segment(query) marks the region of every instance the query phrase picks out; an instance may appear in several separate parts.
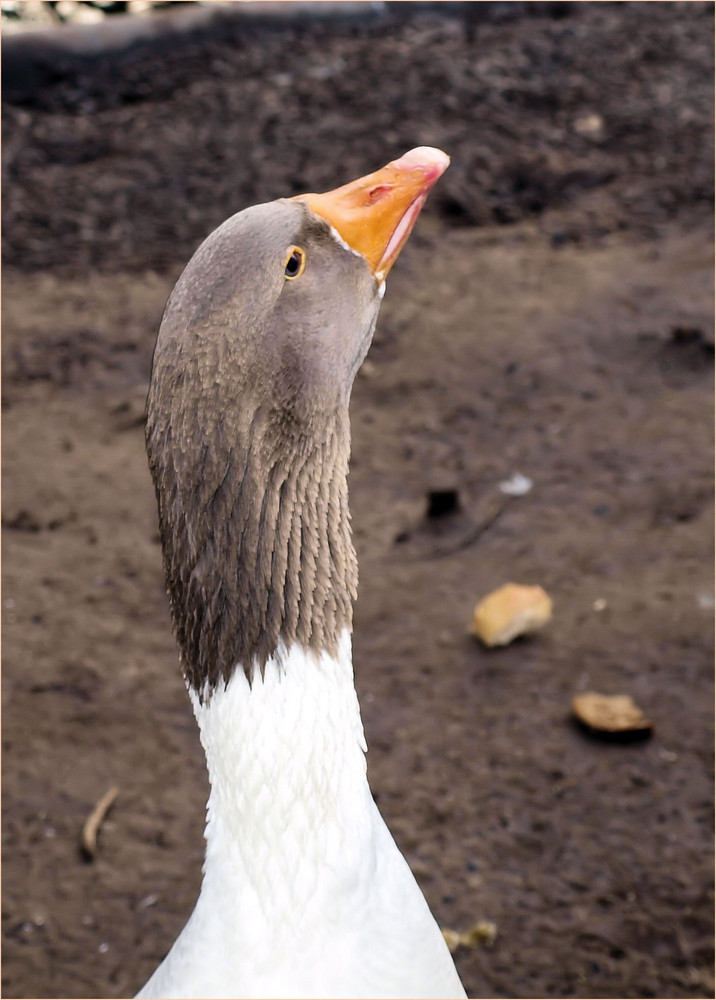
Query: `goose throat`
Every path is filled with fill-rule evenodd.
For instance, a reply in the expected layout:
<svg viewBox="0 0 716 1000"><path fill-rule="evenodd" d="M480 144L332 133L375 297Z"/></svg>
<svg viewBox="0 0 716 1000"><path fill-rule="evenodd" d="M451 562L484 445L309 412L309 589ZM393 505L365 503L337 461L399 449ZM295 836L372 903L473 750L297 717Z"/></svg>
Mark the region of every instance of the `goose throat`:
<svg viewBox="0 0 716 1000"><path fill-rule="evenodd" d="M285 414L259 407L244 430L217 418L210 429L210 439L190 444L196 432L196 414L161 418L162 408L153 408L150 394L147 444L159 502L160 528L170 602L186 683L203 700L220 684L227 684L236 669L243 669L250 683L282 644L289 649L294 643L306 650L336 656L342 631L350 630L357 587L357 563L351 537L347 492L347 478L350 443L347 411L321 421L321 433L307 434L305 428L292 427Z"/></svg>

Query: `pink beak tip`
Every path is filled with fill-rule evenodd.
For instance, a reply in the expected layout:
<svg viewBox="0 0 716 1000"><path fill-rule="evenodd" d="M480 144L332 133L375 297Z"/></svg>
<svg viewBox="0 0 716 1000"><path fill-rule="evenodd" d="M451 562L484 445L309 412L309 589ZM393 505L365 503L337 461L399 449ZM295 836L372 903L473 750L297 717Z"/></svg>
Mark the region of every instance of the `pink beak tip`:
<svg viewBox="0 0 716 1000"><path fill-rule="evenodd" d="M408 170L420 169L436 180L447 168L450 163L450 157L443 151L434 147L422 146L411 149L391 164L395 169Z"/></svg>

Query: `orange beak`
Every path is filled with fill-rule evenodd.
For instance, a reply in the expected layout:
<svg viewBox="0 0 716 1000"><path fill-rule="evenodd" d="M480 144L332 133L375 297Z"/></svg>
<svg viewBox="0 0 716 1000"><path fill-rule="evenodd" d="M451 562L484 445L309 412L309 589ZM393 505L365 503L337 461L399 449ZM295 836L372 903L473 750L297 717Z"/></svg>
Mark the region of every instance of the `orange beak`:
<svg viewBox="0 0 716 1000"><path fill-rule="evenodd" d="M417 147L377 171L327 193L299 195L296 199L306 202L311 209L329 223L349 247L363 256L378 280L382 281L394 263L408 238L430 190L449 165L450 159L443 151L429 147Z"/></svg>

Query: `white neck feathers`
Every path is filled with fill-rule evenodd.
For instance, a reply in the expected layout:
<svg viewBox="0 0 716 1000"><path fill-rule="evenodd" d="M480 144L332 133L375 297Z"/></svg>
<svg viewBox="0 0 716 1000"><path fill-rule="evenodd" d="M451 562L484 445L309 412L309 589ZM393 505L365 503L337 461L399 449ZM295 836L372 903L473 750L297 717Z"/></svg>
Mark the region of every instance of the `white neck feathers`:
<svg viewBox="0 0 716 1000"><path fill-rule="evenodd" d="M211 785L206 833L207 847L201 893L194 912L170 953L138 997L426 998L465 997L441 934L409 869L378 813L367 782L364 737L353 679L350 632L341 633L337 657L307 652L296 644L268 659L263 677L257 670L250 686L243 669L236 669L225 687L221 685L203 700L189 689L206 754Z"/></svg>
<svg viewBox="0 0 716 1000"><path fill-rule="evenodd" d="M366 776L365 741L353 676L350 632L341 634L338 657L318 656L295 645L289 650L280 648L266 665L263 679L257 670L250 686L243 669L235 671L227 686L216 690L204 704L190 691L206 757L211 785L208 807L206 877L211 879L215 863L220 863L222 879L235 876L243 894L251 884L265 901L271 899L279 879L300 894L311 894L311 885L296 882L299 854L303 869L312 864L323 874L334 865L346 867L346 844L359 841L370 797ZM279 894L285 906L285 890Z"/></svg>

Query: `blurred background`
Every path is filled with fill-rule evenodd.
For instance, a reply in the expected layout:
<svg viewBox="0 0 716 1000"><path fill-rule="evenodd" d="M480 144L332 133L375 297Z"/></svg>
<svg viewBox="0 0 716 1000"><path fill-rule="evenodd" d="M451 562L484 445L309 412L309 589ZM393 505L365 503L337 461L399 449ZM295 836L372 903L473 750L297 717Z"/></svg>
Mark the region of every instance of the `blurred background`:
<svg viewBox="0 0 716 1000"><path fill-rule="evenodd" d="M203 758L178 666L163 583L155 505L143 445L144 404L154 340L167 294L198 243L226 217L253 203L345 183L422 144L440 146L452 157L391 277L372 349L354 387L351 501L361 577L353 647L375 797L442 926L464 933L482 921L491 929L454 953L470 997L713 997L713 5L708 3L26 3L3 3L2 221L3 225L3 995L7 997L133 996L165 953L191 911L199 887L206 785ZM467 631L476 601L507 581L542 585L554 601L554 619L542 632L501 649L486 649ZM648 738L587 731L572 718L572 698L585 691L630 695L653 723ZM98 801L112 787L119 790L90 860L80 852L80 829Z"/></svg>

